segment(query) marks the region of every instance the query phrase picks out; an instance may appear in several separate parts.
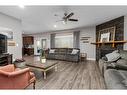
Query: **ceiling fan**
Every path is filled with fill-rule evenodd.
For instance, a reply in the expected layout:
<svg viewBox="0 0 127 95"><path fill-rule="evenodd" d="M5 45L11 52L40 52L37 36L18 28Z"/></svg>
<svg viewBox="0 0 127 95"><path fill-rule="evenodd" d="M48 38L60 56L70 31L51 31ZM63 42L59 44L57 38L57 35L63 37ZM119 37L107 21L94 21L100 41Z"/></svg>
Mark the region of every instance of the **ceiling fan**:
<svg viewBox="0 0 127 95"><path fill-rule="evenodd" d="M73 21L77 22L78 20L79 19L74 19L70 18L75 14L72 12L70 14L64 13L64 17L63 15L62 20L56 21L57 22L62 21L63 23L64 24L65 24L69 21ZM55 14L55 16L59 16L57 15Z"/></svg>

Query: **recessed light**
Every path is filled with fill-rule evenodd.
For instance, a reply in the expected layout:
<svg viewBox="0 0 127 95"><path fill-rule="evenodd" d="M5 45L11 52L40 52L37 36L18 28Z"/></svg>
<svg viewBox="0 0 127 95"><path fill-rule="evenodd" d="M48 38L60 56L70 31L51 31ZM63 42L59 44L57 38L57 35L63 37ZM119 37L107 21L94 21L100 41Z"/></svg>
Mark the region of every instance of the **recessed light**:
<svg viewBox="0 0 127 95"><path fill-rule="evenodd" d="M16 44L17 47L20 45Z"/></svg>
<svg viewBox="0 0 127 95"><path fill-rule="evenodd" d="M17 5L21 8L24 9L26 7L23 5Z"/></svg>
<svg viewBox="0 0 127 95"><path fill-rule="evenodd" d="M67 22L63 21L62 20L63 24L67 24L65 23Z"/></svg>
<svg viewBox="0 0 127 95"><path fill-rule="evenodd" d="M58 27L56 26L58 25L54 25L54 28Z"/></svg>

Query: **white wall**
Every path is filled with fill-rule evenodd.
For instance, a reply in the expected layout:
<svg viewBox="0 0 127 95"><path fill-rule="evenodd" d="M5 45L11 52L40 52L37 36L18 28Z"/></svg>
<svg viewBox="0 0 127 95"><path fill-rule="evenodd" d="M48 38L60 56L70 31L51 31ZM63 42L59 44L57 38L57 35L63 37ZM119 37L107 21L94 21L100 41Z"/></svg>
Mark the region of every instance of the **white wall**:
<svg viewBox="0 0 127 95"><path fill-rule="evenodd" d="M90 60L95 60L96 58L96 46L92 44L91 43L91 42L95 42L96 37L95 39L96 35L96 33L95 35L96 31L95 27L89 27L87 28L81 29L80 32L80 38L81 40L81 37L90 37L89 42L90 43L82 43L84 42L80 40L80 50L81 53L87 53L87 59Z"/></svg>
<svg viewBox="0 0 127 95"><path fill-rule="evenodd" d="M88 28L78 29L79 31L80 29L80 40L82 36L83 37L91 37L90 40L90 42L88 43L82 43L84 42L80 41L80 49L81 53L87 53L87 59L90 60L95 60L96 56L96 49L95 45L91 44L91 42L95 42L95 36L96 38L95 33L95 27L86 27ZM37 52L37 41L40 40L41 42L41 39L47 39L47 48L50 48L50 33L48 34L34 35L34 55L39 55ZM63 32L68 33L73 31L69 31L65 32L67 31L62 31L62 33L65 33Z"/></svg>
<svg viewBox="0 0 127 95"><path fill-rule="evenodd" d="M34 35L34 55L39 55L37 52L37 41L41 41L41 39L46 39L47 43L46 47L47 46L46 48L50 48L50 34L43 34L41 35Z"/></svg>
<svg viewBox="0 0 127 95"><path fill-rule="evenodd" d="M14 54L13 55L13 59L20 58L22 58L22 32L21 25L21 21L9 16L5 15L1 13L0 14L0 27L3 27L11 29L13 32L13 39L16 43L18 46L8 46L8 53Z"/></svg>

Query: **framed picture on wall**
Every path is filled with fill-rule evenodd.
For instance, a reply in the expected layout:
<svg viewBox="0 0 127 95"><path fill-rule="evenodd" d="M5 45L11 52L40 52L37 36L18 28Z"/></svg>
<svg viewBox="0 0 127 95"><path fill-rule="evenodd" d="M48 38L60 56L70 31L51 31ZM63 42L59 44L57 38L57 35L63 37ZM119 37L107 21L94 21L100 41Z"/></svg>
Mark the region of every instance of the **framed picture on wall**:
<svg viewBox="0 0 127 95"><path fill-rule="evenodd" d="M101 37L100 42L109 42L110 36L110 31L109 33L105 33L101 34Z"/></svg>
<svg viewBox="0 0 127 95"><path fill-rule="evenodd" d="M110 27L105 29L100 30L98 36L99 34L98 41L99 42L105 42L114 41L115 39L115 25L114 27Z"/></svg>
<svg viewBox="0 0 127 95"><path fill-rule="evenodd" d="M79 39L83 42L81 43L89 43L90 42L90 38L92 37L81 37L81 39Z"/></svg>
<svg viewBox="0 0 127 95"><path fill-rule="evenodd" d="M16 45L15 41L10 41L12 40L8 41L7 42L8 46L16 46Z"/></svg>

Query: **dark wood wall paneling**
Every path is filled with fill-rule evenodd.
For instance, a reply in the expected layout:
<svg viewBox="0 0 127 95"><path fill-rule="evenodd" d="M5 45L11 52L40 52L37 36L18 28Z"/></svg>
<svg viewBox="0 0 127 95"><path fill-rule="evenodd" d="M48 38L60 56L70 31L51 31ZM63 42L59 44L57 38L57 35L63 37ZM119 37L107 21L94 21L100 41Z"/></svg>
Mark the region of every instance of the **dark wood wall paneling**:
<svg viewBox="0 0 127 95"><path fill-rule="evenodd" d="M100 30L111 27L115 26L116 28L115 39L116 41L123 40L124 40L124 16L122 16L120 17L107 22L101 24L96 26L96 41L98 41L98 40L97 37L98 39L99 30ZM112 44L107 44L103 45L99 47L96 45L96 59L97 61L106 54L112 52L114 50L119 49L123 49L123 44L116 44L114 48L113 49Z"/></svg>

